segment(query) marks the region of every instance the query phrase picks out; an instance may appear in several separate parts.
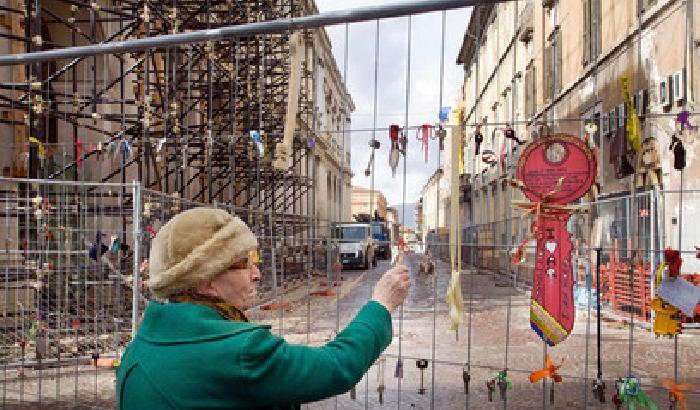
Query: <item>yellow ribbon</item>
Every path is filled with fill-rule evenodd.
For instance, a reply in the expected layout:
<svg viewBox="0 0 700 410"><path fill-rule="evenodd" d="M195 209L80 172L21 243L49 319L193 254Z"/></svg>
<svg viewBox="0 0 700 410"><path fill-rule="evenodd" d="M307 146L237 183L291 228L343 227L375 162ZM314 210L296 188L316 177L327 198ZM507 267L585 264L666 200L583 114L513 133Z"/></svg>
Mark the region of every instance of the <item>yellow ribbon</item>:
<svg viewBox="0 0 700 410"><path fill-rule="evenodd" d="M634 106L631 88L631 81L628 74L624 74L620 79L623 97L628 111L628 116L626 120L626 124L627 138L631 145L632 149L636 152L640 151L640 137L641 131L640 122Z"/></svg>
<svg viewBox="0 0 700 410"><path fill-rule="evenodd" d="M42 142L37 139L37 138L29 136L28 139L30 143L34 143L38 144L38 151L39 155L44 155L45 153L45 148Z"/></svg>
<svg viewBox="0 0 700 410"><path fill-rule="evenodd" d="M528 378L531 383L535 383L545 378L552 378L554 382L558 383L562 382L562 377L556 372L563 366L564 358L558 366L553 365L550 356L546 354L546 367L542 369L535 371L531 373Z"/></svg>

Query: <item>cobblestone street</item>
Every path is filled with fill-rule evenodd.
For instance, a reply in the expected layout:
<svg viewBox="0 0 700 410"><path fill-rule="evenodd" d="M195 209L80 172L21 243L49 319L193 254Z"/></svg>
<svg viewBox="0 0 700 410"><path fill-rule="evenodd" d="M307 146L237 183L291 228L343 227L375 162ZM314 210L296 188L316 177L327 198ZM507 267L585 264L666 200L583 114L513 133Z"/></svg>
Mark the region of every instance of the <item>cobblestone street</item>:
<svg viewBox="0 0 700 410"><path fill-rule="evenodd" d="M384 408L396 407L400 394L401 408L430 409L432 399L436 409L492 409L499 408L526 409L615 408L611 403L615 379L628 374L630 330L628 326L608 320L603 320L603 377L607 386L607 404L594 403L589 387L596 373L595 315L590 316L590 332L587 332L588 320L587 309L579 309L573 333L566 341L548 351L555 363L566 359L560 373L564 378L563 384L555 386L554 403L550 403L549 384L531 384L526 377L530 372L544 367L543 343L531 329L529 322L529 293L509 287L504 279L487 272L465 271L462 277L462 290L465 301L465 317L458 340L450 329L444 296L449 276L448 264L438 262L436 293L432 276L417 276L418 255L412 255L406 259L412 271L413 284L402 314L394 313L394 340L385 353L386 358ZM368 272L343 272L346 284L361 276L362 280L340 300L339 310L335 304L335 298L314 298L310 305L311 329L311 344L321 344L333 335L337 310L341 329L371 295L372 287L389 265L382 261L377 268ZM635 326L633 330L632 359L632 374L641 378L644 388L662 409L668 406L667 392L659 386L659 379L674 377L674 341L669 339L658 339L648 330ZM700 364L694 358L700 344L700 335L695 331L681 335L678 340L678 381L695 385L694 393L687 395L688 409L700 409ZM309 409L339 409L381 408L377 397L378 370L376 364L358 385L355 401L347 394L318 403L307 405ZM488 401L485 380L506 367L506 347L508 351L507 365L514 389L508 391L506 404L497 393L492 403ZM306 332L293 333L306 327L306 305L284 314L285 337L291 341L306 342ZM437 293L437 309L435 327L435 366L429 365L425 372L426 395L419 395L420 374L416 366L416 359L432 359L433 321L433 303ZM469 401L464 393L462 373L469 356L471 360L471 379ZM404 360L404 375L400 385L394 375L399 349ZM471 300L471 343L468 342L470 296ZM507 321L510 302L510 327ZM279 320L270 322L279 326Z"/></svg>
<svg viewBox="0 0 700 410"><path fill-rule="evenodd" d="M550 403L550 385L528 383L529 372L543 367L543 344L529 326L529 295L527 291L513 289L504 279L488 272L464 271L461 284L465 303L465 317L458 339L449 326L444 294L449 278L448 264L438 262L436 277L418 274L419 255L410 255L405 259L412 272L412 288L402 311L394 313L394 340L383 356L386 362L384 403L380 406L378 394L378 368L375 364L357 387L355 400L349 393L303 407L309 410L383 408L424 409L440 409L538 409L614 409L610 401L615 379L628 373L630 328L609 320L603 321L603 373L607 388L607 404L594 403L589 387L596 372L595 316L591 315L590 332L587 332L588 318L586 309L579 309L573 334L558 346L547 350L555 363L565 359L561 372L563 383L555 386L554 403ZM336 296L305 298L306 285L302 284L284 297L291 305L285 311L251 311L251 320L270 323L277 334L281 329L289 342L321 345L333 337L337 322L341 330L371 295L372 287L389 265L381 261L377 268L367 271L344 271L342 284ZM674 342L668 339L656 339L648 330L635 326L633 333L632 374L641 378L643 387L661 408L668 408L667 394L659 385L660 378L673 378ZM105 371L93 372L87 368L78 381L78 395L75 394L73 373L63 372L58 401L44 401L43 408L109 408L114 405L113 372ZM700 364L693 358L700 345L700 335L696 331L681 335L678 340L678 382L694 384L694 391L687 396L688 409L700 409ZM488 401L485 380L507 366L513 385L504 402L495 392L493 402ZM38 408L38 403L16 405L19 383L7 383L7 408ZM42 388L45 397L56 397L55 368L43 374ZM37 371L32 371L22 387L27 401L37 389ZM420 373L416 367L416 359L430 360L424 375L426 394L419 395ZM470 396L464 394L463 370L470 357ZM403 380L394 377L399 350L403 359ZM471 299L471 344L469 340L469 299ZM319 282L315 280L308 285L315 291ZM434 329L435 357L431 350ZM437 312L432 310L437 299ZM508 320L510 304L510 327Z"/></svg>

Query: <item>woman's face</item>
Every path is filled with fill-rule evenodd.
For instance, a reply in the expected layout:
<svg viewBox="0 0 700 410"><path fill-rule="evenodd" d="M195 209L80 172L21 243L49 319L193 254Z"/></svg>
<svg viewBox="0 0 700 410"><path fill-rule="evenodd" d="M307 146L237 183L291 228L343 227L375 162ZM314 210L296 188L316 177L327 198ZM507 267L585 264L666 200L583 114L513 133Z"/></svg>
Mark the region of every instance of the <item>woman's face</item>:
<svg viewBox="0 0 700 410"><path fill-rule="evenodd" d="M233 265L210 281L199 285L197 290L204 295L217 297L240 310L245 310L251 307L256 299L257 293L256 287L257 283L260 279L260 272L257 266L254 262L255 257L251 254L248 258Z"/></svg>

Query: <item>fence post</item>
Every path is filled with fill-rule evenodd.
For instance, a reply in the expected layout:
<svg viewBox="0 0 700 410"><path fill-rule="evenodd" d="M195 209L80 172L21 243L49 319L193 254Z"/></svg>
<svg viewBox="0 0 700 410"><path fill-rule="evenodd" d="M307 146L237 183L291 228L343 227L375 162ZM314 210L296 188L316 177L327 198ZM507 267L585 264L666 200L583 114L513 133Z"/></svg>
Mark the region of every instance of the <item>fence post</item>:
<svg viewBox="0 0 700 410"><path fill-rule="evenodd" d="M132 340L135 339L139 314L139 303L141 295L140 280L140 258L141 236L142 236L140 224L141 208L141 184L137 181L132 181L133 211L132 215L133 237L134 245L133 258L132 291L132 327L131 334Z"/></svg>

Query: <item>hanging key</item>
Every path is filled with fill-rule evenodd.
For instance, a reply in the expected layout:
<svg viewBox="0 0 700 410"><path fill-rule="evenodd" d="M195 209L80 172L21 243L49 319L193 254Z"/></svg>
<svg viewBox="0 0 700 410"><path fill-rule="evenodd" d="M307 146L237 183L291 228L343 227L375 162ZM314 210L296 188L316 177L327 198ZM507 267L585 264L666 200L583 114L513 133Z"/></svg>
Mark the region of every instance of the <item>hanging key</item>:
<svg viewBox="0 0 700 410"><path fill-rule="evenodd" d="M402 360L400 359L398 359L396 364L394 377L397 378L403 378L403 369Z"/></svg>
<svg viewBox="0 0 700 410"><path fill-rule="evenodd" d="M553 404L554 402L554 389L555 383L553 382L551 382L550 387L550 403Z"/></svg>
<svg viewBox="0 0 700 410"><path fill-rule="evenodd" d="M505 374L504 377L499 377L497 382L499 390L501 400L504 401L506 400L506 397L508 386L507 380L505 378Z"/></svg>
<svg viewBox="0 0 700 410"><path fill-rule="evenodd" d="M593 388L592 390L594 398L595 398L601 403L605 403L605 384L602 380L598 379L596 379L593 383Z"/></svg>
<svg viewBox="0 0 700 410"><path fill-rule="evenodd" d="M488 396L488 401L491 402L493 401L493 394L495 391L495 385L496 383L494 379L493 379L486 381L487 392Z"/></svg>
<svg viewBox="0 0 700 410"><path fill-rule="evenodd" d="M47 337L44 331L39 331L37 334L35 344L36 352L36 356L39 361L48 356L48 350Z"/></svg>
<svg viewBox="0 0 700 410"><path fill-rule="evenodd" d="M612 398L612 403L614 404L615 408L615 410L621 410L622 408L622 401L619 396L619 393L615 393Z"/></svg>
<svg viewBox="0 0 700 410"><path fill-rule="evenodd" d="M469 393L470 374L469 373L466 368L463 368L463 379L464 385L465 395L468 395Z"/></svg>
<svg viewBox="0 0 700 410"><path fill-rule="evenodd" d="M379 402L382 406L384 401L383 396L385 390L384 375L385 358L380 358L377 364L378 368L378 372L377 377L379 385L378 384L377 390L379 397Z"/></svg>
<svg viewBox="0 0 700 410"><path fill-rule="evenodd" d="M428 361L424 359L420 359L416 361L416 366L420 371L420 387L417 393L421 395L425 394L426 390L424 386L424 372L425 370L428 366Z"/></svg>

